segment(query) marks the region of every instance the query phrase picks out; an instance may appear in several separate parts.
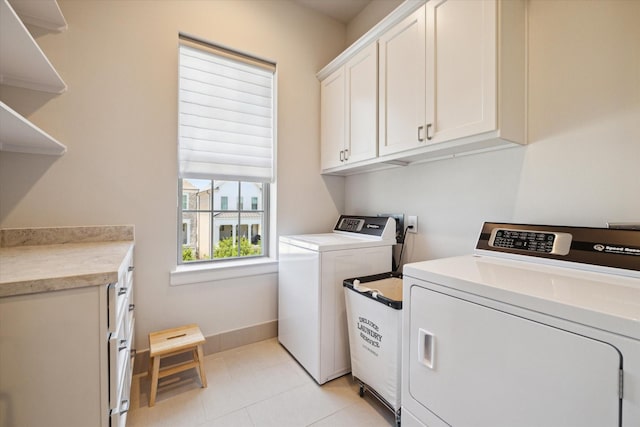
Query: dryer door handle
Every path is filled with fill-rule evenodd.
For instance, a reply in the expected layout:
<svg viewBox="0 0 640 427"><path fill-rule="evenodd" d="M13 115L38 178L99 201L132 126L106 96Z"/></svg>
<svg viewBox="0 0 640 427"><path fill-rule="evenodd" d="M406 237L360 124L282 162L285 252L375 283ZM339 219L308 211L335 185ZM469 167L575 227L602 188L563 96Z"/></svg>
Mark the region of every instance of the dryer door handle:
<svg viewBox="0 0 640 427"><path fill-rule="evenodd" d="M421 328L419 328L418 333L418 362L423 365L430 369L434 369L435 341L435 335L432 333Z"/></svg>

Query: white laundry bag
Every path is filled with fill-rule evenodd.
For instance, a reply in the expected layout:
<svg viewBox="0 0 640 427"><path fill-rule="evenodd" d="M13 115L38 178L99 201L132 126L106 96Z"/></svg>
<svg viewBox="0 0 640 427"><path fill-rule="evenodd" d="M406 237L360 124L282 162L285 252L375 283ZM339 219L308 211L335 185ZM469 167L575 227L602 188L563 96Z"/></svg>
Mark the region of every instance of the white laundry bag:
<svg viewBox="0 0 640 427"><path fill-rule="evenodd" d="M360 390L361 397L365 389L370 391L394 411L399 411L401 403L400 389L401 373L401 337L402 315L402 280L397 274L386 273L360 278L344 280L344 284L352 374L361 385Z"/></svg>

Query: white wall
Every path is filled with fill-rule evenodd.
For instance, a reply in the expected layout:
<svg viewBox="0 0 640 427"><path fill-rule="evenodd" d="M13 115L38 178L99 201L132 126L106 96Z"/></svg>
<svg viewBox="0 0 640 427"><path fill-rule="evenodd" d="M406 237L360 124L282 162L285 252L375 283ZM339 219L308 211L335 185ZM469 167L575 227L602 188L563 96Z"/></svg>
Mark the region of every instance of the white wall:
<svg viewBox="0 0 640 427"><path fill-rule="evenodd" d="M529 146L411 166L403 168L353 176L346 178L346 209L348 213L395 212L418 216L419 233L408 238L404 261L415 261L472 252L483 220L594 226L605 226L606 221L640 221L640 39L640 1L615 1L531 0L529 7Z"/></svg>
<svg viewBox="0 0 640 427"><path fill-rule="evenodd" d="M70 88L58 97L10 87L0 88L1 99L66 145L69 152L59 158L0 152L0 228L20 227L113 224L135 224L136 239L136 265L137 349L147 348L147 332L187 322L197 322L207 336L277 319L277 278L275 274L200 285L169 286L169 273L176 265L177 202L176 149L178 31L182 31L278 62L278 186L277 190L278 232L284 234L323 231L332 227L337 214L343 211L343 179L319 176L319 84L314 74L344 49L346 27L286 0L144 1L102 1L62 0L58 1L70 28L64 33L38 36L38 41Z"/></svg>

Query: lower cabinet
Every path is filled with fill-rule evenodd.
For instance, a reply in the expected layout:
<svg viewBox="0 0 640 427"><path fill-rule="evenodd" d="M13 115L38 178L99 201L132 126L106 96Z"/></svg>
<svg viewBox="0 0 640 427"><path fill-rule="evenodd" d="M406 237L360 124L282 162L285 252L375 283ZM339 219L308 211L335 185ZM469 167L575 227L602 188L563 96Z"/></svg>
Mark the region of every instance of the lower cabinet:
<svg viewBox="0 0 640 427"><path fill-rule="evenodd" d="M0 427L32 426L63 427L112 427L125 426L130 401L129 397L135 351L132 347L134 324L132 249L123 260L116 283L0 298Z"/></svg>

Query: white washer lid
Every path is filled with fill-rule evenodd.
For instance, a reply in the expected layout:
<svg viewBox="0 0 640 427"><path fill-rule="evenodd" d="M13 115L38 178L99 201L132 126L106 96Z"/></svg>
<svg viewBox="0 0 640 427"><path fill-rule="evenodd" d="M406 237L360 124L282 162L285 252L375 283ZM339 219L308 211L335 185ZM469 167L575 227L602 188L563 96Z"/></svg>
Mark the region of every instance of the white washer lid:
<svg viewBox="0 0 640 427"><path fill-rule="evenodd" d="M320 234L313 234L282 236L280 238L280 242L320 252L371 247L386 246L390 246L395 244L396 240L383 240L375 237L359 236L354 236L335 233L324 233Z"/></svg>

